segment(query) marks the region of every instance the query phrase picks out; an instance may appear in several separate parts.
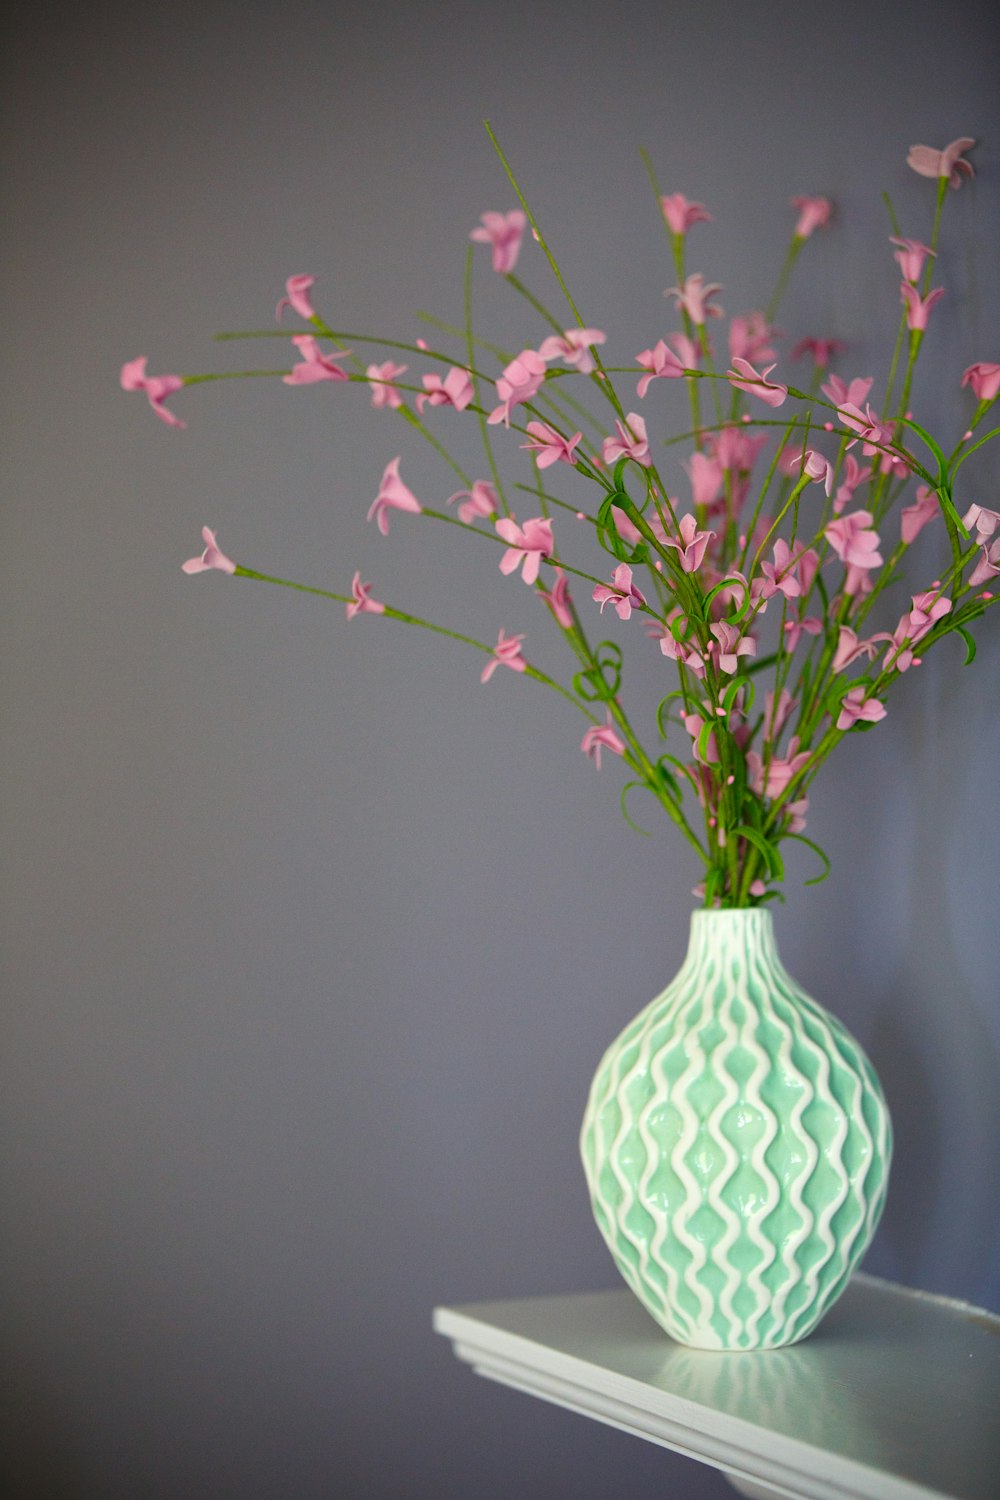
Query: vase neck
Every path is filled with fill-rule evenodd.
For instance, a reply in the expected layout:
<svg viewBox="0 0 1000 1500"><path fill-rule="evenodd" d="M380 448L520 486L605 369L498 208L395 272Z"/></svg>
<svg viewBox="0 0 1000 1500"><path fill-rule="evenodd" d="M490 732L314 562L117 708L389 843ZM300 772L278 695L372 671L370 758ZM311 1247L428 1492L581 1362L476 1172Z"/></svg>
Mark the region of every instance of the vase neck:
<svg viewBox="0 0 1000 1500"><path fill-rule="evenodd" d="M723 910L698 910L692 913L687 960L696 960L708 954L738 963L751 956L776 960L777 955L771 910L764 908L743 908Z"/></svg>

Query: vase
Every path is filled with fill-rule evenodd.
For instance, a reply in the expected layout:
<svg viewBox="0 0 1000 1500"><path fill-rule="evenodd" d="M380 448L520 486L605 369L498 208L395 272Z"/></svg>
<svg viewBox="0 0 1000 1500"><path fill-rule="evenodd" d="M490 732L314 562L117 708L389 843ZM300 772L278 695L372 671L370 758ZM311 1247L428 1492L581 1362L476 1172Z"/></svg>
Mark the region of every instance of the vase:
<svg viewBox="0 0 1000 1500"><path fill-rule="evenodd" d="M581 1151L595 1220L624 1279L657 1322L677 1341L699 1349L746 1350L783 1347L807 1336L840 1294L870 1242L883 1207L891 1152L891 1124L878 1078L857 1041L789 976L778 957L770 910L759 908L693 912L687 957L675 980L630 1023L604 1055L593 1081L581 1133Z"/></svg>

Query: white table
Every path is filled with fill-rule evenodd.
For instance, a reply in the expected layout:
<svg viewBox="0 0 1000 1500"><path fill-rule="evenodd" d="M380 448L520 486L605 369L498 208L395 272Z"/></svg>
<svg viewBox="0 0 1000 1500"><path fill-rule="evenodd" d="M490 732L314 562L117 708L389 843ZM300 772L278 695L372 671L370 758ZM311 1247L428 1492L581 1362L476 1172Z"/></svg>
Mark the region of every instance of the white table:
<svg viewBox="0 0 1000 1500"><path fill-rule="evenodd" d="M455 1354L481 1374L723 1469L744 1496L824 1500L1000 1500L1000 1318L974 1307L858 1275L811 1338L787 1349L754 1353L712 1353L690 1350L669 1340L627 1289L440 1308L434 1314L435 1329L453 1341Z"/></svg>

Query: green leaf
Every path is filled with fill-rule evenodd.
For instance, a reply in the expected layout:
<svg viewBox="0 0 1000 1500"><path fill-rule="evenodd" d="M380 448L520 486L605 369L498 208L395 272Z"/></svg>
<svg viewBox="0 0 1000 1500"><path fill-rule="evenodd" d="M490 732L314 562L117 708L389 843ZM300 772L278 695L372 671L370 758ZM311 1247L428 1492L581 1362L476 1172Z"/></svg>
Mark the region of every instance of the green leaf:
<svg viewBox="0 0 1000 1500"><path fill-rule="evenodd" d="M964 665L970 665L975 658L977 649L975 640L969 631L961 626L956 626L955 630L963 639L966 644L967 652Z"/></svg>
<svg viewBox="0 0 1000 1500"><path fill-rule="evenodd" d="M623 816L633 830L645 837L650 837L649 831L642 828L632 819L627 808L627 794L630 789L636 787L642 787L646 784L640 781L634 780L623 785L620 799L621 809Z"/></svg>
<svg viewBox="0 0 1000 1500"><path fill-rule="evenodd" d="M805 885L814 885L822 882L829 876L832 867L829 859L823 850L813 841L801 834L795 833L786 833L784 837L794 839L806 845L819 857L824 867L820 874L804 882Z"/></svg>
<svg viewBox="0 0 1000 1500"><path fill-rule="evenodd" d="M766 838L757 830L745 824L738 826L731 831L732 835L742 837L756 846L763 856L773 879L780 881L784 880L784 866L776 844Z"/></svg>

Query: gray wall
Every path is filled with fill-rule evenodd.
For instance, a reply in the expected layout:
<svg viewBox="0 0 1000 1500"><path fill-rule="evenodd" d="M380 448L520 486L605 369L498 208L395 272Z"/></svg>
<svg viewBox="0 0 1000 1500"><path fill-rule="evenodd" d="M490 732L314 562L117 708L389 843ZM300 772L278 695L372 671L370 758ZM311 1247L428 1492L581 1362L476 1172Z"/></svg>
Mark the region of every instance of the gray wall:
<svg viewBox="0 0 1000 1500"><path fill-rule="evenodd" d="M680 963L695 872L668 828L643 841L620 821L616 766L594 775L570 708L504 671L481 690L478 659L398 628L257 585L180 574L206 521L245 564L342 589L357 565L384 596L491 638L522 601L515 585L405 518L384 542L363 519L385 461L400 450L419 495L450 494L449 474L357 389L210 386L175 399L189 430L173 433L116 388L119 363L145 351L155 371L237 367L245 351L213 347L211 330L266 325L287 274L314 271L319 305L342 327L417 335L416 308L459 317L465 236L483 209L513 202L479 121L491 117L587 311L622 362L669 327L660 291L672 278L636 148L649 148L664 184L710 204L717 222L691 243L732 311L759 299L785 242L791 193L830 192L841 206L838 228L812 245L782 321L850 338L857 371L876 365L897 312L880 190L916 225L932 191L903 166L908 145L978 135L978 180L949 203L954 229L979 245L941 259L952 305L935 318L919 410L944 422L962 420L949 382L972 359L997 359L998 63L994 6L743 3L415 5L208 3L109 7L40 4L11 23L6 158L4 633L3 1341L11 1495L110 1500L282 1500L726 1494L723 1479L653 1447L473 1379L429 1328L434 1304L612 1286L616 1276L589 1218L574 1143L586 1085L605 1043ZM846 744L815 798L811 830L835 859L830 882L803 892L808 860L797 862L778 932L788 967L862 1037L885 1078L900 1136L891 1202L867 1268L904 1282L1000 1306L996 921L1000 654L989 623L970 674L950 645L902 687L883 726ZM501 342L535 341L536 326L492 284L481 301ZM996 504L995 460L969 497ZM524 274L548 295L539 257L527 250Z"/></svg>

